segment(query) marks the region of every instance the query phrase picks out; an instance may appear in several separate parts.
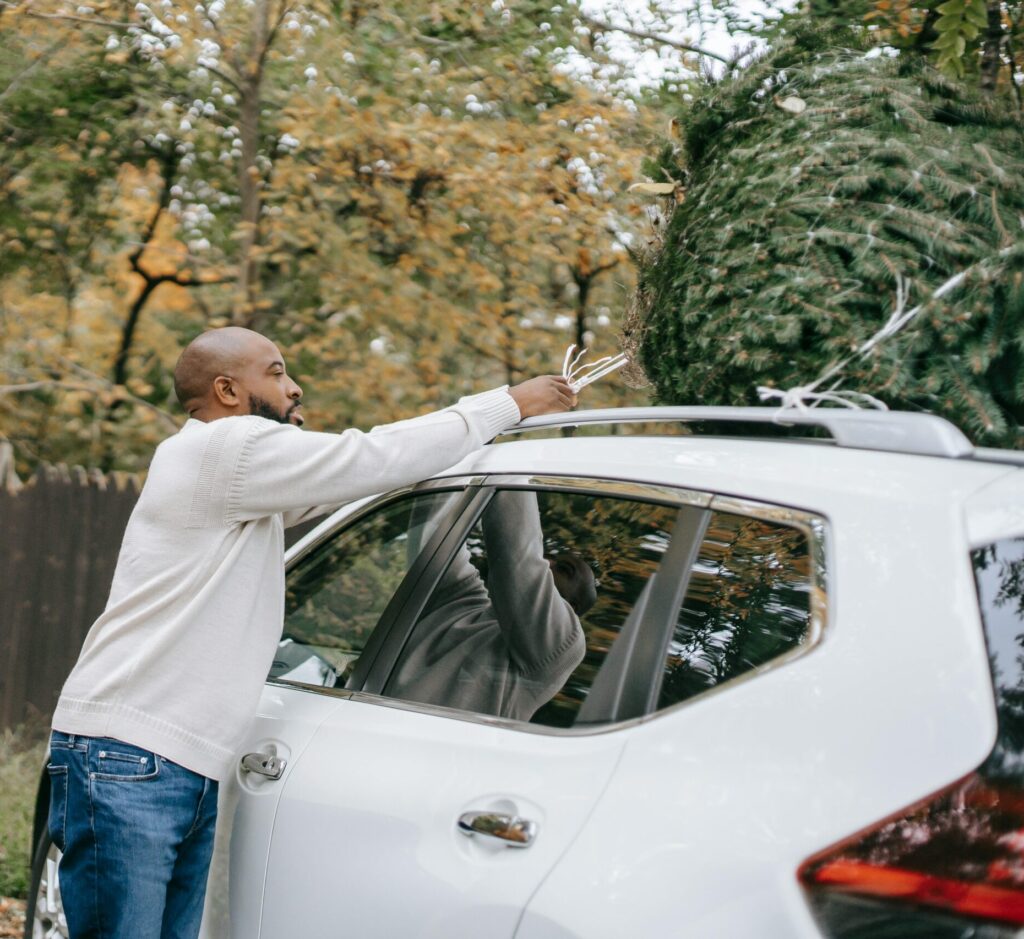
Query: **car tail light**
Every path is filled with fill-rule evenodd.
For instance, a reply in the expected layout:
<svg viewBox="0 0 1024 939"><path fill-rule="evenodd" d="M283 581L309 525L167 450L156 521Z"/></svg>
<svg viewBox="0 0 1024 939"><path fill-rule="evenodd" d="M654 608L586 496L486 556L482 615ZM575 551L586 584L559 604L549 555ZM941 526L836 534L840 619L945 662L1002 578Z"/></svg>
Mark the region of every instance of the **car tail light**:
<svg viewBox="0 0 1024 939"><path fill-rule="evenodd" d="M1024 916L1024 539L1011 539L974 552L973 561L996 694L998 731L995 749L977 772L807 860L798 873L825 934L834 937L872 936L984 937L1023 936Z"/></svg>

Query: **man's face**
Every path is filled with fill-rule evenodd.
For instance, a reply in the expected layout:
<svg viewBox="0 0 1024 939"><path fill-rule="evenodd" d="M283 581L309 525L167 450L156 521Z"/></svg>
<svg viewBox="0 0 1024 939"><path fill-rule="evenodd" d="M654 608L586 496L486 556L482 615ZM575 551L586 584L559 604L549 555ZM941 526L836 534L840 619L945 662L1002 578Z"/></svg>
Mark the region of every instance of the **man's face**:
<svg viewBox="0 0 1024 939"><path fill-rule="evenodd" d="M300 413L302 390L287 374L283 358L275 345L268 340L259 337L263 341L254 344L252 355L247 357L246 363L238 377L239 389L248 394L248 413L282 423L290 423L301 427L305 420Z"/></svg>

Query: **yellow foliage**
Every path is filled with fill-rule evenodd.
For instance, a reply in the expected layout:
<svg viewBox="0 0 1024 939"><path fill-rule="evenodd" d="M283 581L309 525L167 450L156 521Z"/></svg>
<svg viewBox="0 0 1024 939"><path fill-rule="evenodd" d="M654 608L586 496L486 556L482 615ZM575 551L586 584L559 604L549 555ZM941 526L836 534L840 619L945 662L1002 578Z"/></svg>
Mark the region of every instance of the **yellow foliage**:
<svg viewBox="0 0 1024 939"><path fill-rule="evenodd" d="M315 30L280 28L266 57L253 56L254 19L271 1L226 5L213 35L197 7L175 0L162 19L182 40L161 51L161 83L141 84L127 139L163 134L171 143L145 161L133 156L105 177L103 158L122 132L86 121L75 147L56 139L38 160L82 163L82 178L92 173L106 213L88 216L56 188L26 249L23 232L0 231L4 252L26 251L24 266L0 276L3 381L51 374L88 384L90 389L0 397L0 429L33 455L137 468L169 425L153 407L175 413L169 374L183 345L203 329L242 321L276 338L305 387L310 427L367 426L441 406L463 393L559 368L565 347L581 338L599 355L616 351L618 323L634 277L623 243L646 230L644 211L625 192L663 118L553 73L547 64L522 55L528 39L511 39L499 9L413 0L398 15L372 7L341 20L315 2ZM87 41L65 23L12 20L26 47L63 29L70 59ZM641 403L645 398L613 378L586 390L587 404ZM215 38L221 48L219 74L197 67L202 41ZM29 198L30 178L0 176L0 197ZM258 77L255 131L242 120L245 90ZM103 52L107 62L134 68L124 45ZM79 238L77 254L59 256L69 232ZM46 291L38 290L43 269L60 273ZM108 388L121 360L125 384ZM77 113L70 104L52 109L56 118ZM258 157L244 166L240 146ZM194 100L212 108L186 113Z"/></svg>

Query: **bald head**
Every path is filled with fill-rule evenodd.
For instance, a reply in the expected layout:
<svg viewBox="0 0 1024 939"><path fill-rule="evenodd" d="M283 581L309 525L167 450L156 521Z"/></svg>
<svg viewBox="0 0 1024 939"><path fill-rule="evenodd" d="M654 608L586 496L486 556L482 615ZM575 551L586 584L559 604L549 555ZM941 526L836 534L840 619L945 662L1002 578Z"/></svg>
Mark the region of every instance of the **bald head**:
<svg viewBox="0 0 1024 939"><path fill-rule="evenodd" d="M191 342L181 354L174 371L175 393L183 409L191 416L204 420L240 414L255 414L283 422L302 423L297 411L301 390L286 374L283 358L274 343L257 332L239 327L225 327L204 332Z"/></svg>
<svg viewBox="0 0 1024 939"><path fill-rule="evenodd" d="M253 331L239 327L227 327L208 331L200 335L189 344L179 358L174 371L174 382L175 392L180 404L187 412L192 413L196 405L212 393L214 380L219 376L233 376L251 355L252 347L258 342L269 342L265 338Z"/></svg>

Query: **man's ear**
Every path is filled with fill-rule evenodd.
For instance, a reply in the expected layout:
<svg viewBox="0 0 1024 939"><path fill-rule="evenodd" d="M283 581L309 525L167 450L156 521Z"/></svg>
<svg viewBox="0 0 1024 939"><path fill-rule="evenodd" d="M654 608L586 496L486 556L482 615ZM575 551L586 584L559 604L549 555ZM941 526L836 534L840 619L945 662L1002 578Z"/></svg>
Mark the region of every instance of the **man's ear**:
<svg viewBox="0 0 1024 939"><path fill-rule="evenodd" d="M229 408L239 407L241 403L237 387L233 379L226 376L218 376L213 383L213 391L216 401L223 406Z"/></svg>

